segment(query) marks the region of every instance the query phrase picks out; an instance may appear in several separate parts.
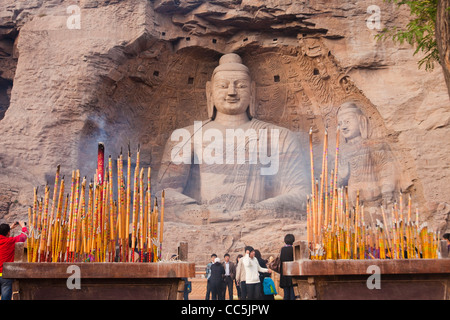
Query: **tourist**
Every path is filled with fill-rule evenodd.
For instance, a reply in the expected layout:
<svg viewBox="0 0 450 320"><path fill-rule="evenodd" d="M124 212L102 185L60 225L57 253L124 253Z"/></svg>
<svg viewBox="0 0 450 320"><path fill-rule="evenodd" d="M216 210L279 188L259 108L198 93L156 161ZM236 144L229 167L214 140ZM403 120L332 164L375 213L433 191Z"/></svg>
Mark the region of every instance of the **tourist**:
<svg viewBox="0 0 450 320"><path fill-rule="evenodd" d="M261 298L264 300L274 300L274 296L273 294L269 295L264 294L263 285L264 279L271 276L271 274L267 272L259 272L259 276L261 285ZM258 261L259 265L263 268L267 268L267 260L264 260L259 250L255 250L255 256Z"/></svg>
<svg viewBox="0 0 450 320"><path fill-rule="evenodd" d="M180 279L183 281L184 281L184 285L183 298L185 300L189 300L189 295L192 291L192 284L190 280L189 282L189 279L185 277L184 277ZM175 254L173 254L170 259L169 261L179 261L179 256Z"/></svg>
<svg viewBox="0 0 450 320"><path fill-rule="evenodd" d="M261 299L261 284L259 276L259 272L265 272L269 273L273 272L270 269L261 267L255 255L255 250L250 246L246 247L246 253L242 259L243 265L245 269L246 285L247 294L248 300L256 300Z"/></svg>
<svg viewBox="0 0 450 320"><path fill-rule="evenodd" d="M238 262L236 268L236 283L237 289L239 286L238 295L240 291L240 294L239 299L242 300L247 300L246 279L245 266L244 268L242 260L244 256L240 255L240 257L238 255Z"/></svg>
<svg viewBox="0 0 450 320"><path fill-rule="evenodd" d="M1 296L1 300L11 300L12 296L12 287L13 279L3 279L2 275L3 271L3 263L8 262L13 262L15 253L15 244L18 242L22 242L26 241L27 237L27 229L23 221L19 221L11 225L5 224L0 224L0 276ZM10 230L16 227L17 225L21 226L22 230L21 234L15 237L10 237Z"/></svg>
<svg viewBox="0 0 450 320"><path fill-rule="evenodd" d="M185 300L189 300L189 295L192 291L192 283L188 278L184 277L185 278L180 278L185 282L183 294L183 299Z"/></svg>
<svg viewBox="0 0 450 320"><path fill-rule="evenodd" d="M233 282L235 278L236 272L236 268L235 264L231 261L230 260L230 256L227 252L224 256L224 262L222 262L222 266L224 267L225 271L224 280L223 295L224 299L226 296L226 292L228 289L229 296L229 300L233 300Z"/></svg>
<svg viewBox="0 0 450 320"><path fill-rule="evenodd" d="M450 233L446 233L443 235L443 239L446 240L447 248L447 253L450 253Z"/></svg>
<svg viewBox="0 0 450 320"><path fill-rule="evenodd" d="M209 281L211 274L211 266L214 262L215 258L217 258L217 255L213 253L210 258L212 260L207 264L205 274L207 281L207 287L205 300L210 300L211 292L210 281Z"/></svg>
<svg viewBox="0 0 450 320"><path fill-rule="evenodd" d="M238 284L237 275L238 269L237 267L239 264L240 259L244 256L241 254L239 254L236 259L236 264L235 262L236 270L235 278L234 280L236 288L238 299L241 300L241 287L239 282Z"/></svg>
<svg viewBox="0 0 450 320"><path fill-rule="evenodd" d="M280 286L284 291L284 300L295 300L295 296L293 287L292 276L285 276L283 270L283 262L293 261L293 244L296 238L291 234L287 234L284 239L285 245L282 247L280 255Z"/></svg>
<svg viewBox="0 0 450 320"><path fill-rule="evenodd" d="M211 275L209 281L210 281L210 285L212 297L211 300L224 300L224 298L222 294L223 290L223 287L225 270L223 266L220 262L220 258L215 258L214 262L211 266Z"/></svg>

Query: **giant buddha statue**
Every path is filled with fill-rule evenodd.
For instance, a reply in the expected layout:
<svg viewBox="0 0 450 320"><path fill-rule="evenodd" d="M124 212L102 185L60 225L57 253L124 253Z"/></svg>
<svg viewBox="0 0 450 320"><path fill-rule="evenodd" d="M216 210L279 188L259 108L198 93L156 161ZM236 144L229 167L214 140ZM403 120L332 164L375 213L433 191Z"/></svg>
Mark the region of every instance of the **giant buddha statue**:
<svg viewBox="0 0 450 320"><path fill-rule="evenodd" d="M252 220L261 216L274 218L282 216L300 214L305 211L306 195L310 192L308 188L308 165L300 147L300 140L296 133L282 127L255 119L255 84L251 78L249 70L243 63L239 55L233 53L223 55L206 86L207 104L209 119L202 121L194 121L193 125L175 130L166 144L158 177L158 190L164 189L166 197L166 220L197 224L235 220Z"/></svg>

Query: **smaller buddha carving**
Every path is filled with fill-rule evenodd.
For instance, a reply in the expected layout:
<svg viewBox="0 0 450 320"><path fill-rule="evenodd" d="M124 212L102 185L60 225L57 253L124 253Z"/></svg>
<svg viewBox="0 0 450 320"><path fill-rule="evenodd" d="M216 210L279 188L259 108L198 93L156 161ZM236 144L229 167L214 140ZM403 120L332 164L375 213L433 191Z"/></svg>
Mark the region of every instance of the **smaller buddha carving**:
<svg viewBox="0 0 450 320"><path fill-rule="evenodd" d="M357 102L351 101L344 103L338 108L337 119L343 143L341 145L338 176L340 177L338 182L340 186L348 186L349 198L355 203L357 191L359 191L361 202L368 205L390 204L394 201L394 197L398 184L396 162L391 150L387 143L381 140L375 139L371 139L369 135L369 121L360 108Z"/></svg>

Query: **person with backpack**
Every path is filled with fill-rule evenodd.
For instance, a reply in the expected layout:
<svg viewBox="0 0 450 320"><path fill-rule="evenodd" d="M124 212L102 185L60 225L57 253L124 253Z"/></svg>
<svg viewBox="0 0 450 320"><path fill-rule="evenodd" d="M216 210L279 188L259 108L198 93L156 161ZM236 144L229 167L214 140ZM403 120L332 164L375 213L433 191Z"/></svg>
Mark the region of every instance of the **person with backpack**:
<svg viewBox="0 0 450 320"><path fill-rule="evenodd" d="M276 294L275 287L274 285L272 291L270 287L270 283L274 281L271 279L271 274L267 272L259 272L261 287L261 298L264 300L274 300L274 295ZM267 268L267 260L264 260L259 250L255 250L255 256L259 263L262 268Z"/></svg>
<svg viewBox="0 0 450 320"><path fill-rule="evenodd" d="M246 284L247 294L248 300L257 300L261 299L261 284L259 276L259 272L264 272L271 273L272 271L267 268L262 268L259 263L257 258L255 256L255 251L253 247L249 246L245 248L246 253L242 259L243 265L245 269Z"/></svg>

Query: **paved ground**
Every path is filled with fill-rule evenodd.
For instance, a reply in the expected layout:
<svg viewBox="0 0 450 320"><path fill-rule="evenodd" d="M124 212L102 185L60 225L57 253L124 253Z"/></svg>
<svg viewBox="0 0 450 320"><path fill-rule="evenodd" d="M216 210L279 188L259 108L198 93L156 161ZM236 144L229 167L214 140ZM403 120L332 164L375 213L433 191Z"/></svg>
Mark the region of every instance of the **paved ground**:
<svg viewBox="0 0 450 320"><path fill-rule="evenodd" d="M189 295L189 299L192 300L205 300L206 293L206 289L207 279L202 279L194 278L189 280L192 282L192 291ZM233 286L233 295L236 296L236 300L237 298L237 294L235 286ZM227 293L227 299L228 297L228 291Z"/></svg>
<svg viewBox="0 0 450 320"><path fill-rule="evenodd" d="M189 295L189 299L192 300L205 300L206 292L206 286L207 282L206 279L198 278L193 278L189 280L192 282L192 291ZM236 288L233 284L233 295L235 300L237 300L237 293ZM278 299L282 299L282 290L278 290L278 287L277 289L279 294ZM226 297L228 300L228 293L227 291Z"/></svg>

